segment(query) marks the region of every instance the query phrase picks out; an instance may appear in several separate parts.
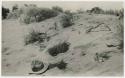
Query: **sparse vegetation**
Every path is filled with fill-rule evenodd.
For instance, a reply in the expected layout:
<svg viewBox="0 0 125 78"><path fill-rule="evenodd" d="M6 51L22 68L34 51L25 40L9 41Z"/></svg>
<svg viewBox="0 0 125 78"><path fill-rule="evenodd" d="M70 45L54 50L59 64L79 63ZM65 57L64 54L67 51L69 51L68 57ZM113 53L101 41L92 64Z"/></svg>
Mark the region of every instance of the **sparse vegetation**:
<svg viewBox="0 0 125 78"><path fill-rule="evenodd" d="M108 9L110 10L104 10L99 7L94 7L90 10L85 11L89 13L101 14L105 14L112 15L119 16L119 20L120 19L124 17L124 9L116 10Z"/></svg>
<svg viewBox="0 0 125 78"><path fill-rule="evenodd" d="M90 10L88 10L88 14L81 9L85 7L84 6L72 7L63 8L66 9L72 9L70 10L62 10L64 9L55 5L54 7L46 6L43 1L42 5L34 3L37 5L31 4L24 4L24 6L19 7L21 6L15 5L13 6L11 12L10 10L9 16L6 12L5 17L1 16L6 20L2 20L3 31L2 46L2 70L3 75L17 75L21 73L21 75L35 75L39 76L52 75L54 76L58 74L59 75L86 75L123 75L123 71L122 70L124 66L123 63L123 53L124 41L123 34L124 30L123 11L119 12L118 11L114 12L114 10L108 13L104 12L107 10L104 10L98 7L95 7ZM97 69L100 69L100 71L96 71L96 73L92 73ZM43 8L44 6L50 8ZM74 10L78 8L80 10ZM61 6L63 5L58 5ZM9 6L4 6L7 7ZM116 7L111 7L114 8ZM13 69L15 70L10 70Z"/></svg>
<svg viewBox="0 0 125 78"><path fill-rule="evenodd" d="M60 11L60 8L58 7L52 8L54 9L44 8L40 8L35 5L29 5L25 4L24 7L20 7L22 8L18 7L18 5L13 6L12 8L13 8L12 12L9 13L8 18L8 19L13 18L18 19L16 18L21 18L21 20L20 21L25 23L28 24L32 23L33 22L39 22L49 18L57 16L58 14L57 10Z"/></svg>
<svg viewBox="0 0 125 78"><path fill-rule="evenodd" d="M43 8L33 7L33 6L26 9L27 10L25 14L23 14L27 17L23 17L23 20L21 20L25 22L24 23L28 24L32 22L33 22L32 19L34 19L34 23L35 22L39 22L49 18L57 16L59 14L57 12L48 8ZM28 22L27 23L27 21L28 21Z"/></svg>
<svg viewBox="0 0 125 78"><path fill-rule="evenodd" d="M57 63L57 67L62 70L66 69L67 63L66 63L62 60L61 62Z"/></svg>
<svg viewBox="0 0 125 78"><path fill-rule="evenodd" d="M69 26L73 25L73 23L72 16L68 14L67 14L63 16L62 17L61 23L63 28L69 27Z"/></svg>
<svg viewBox="0 0 125 78"><path fill-rule="evenodd" d="M32 30L26 37L25 40L25 45L32 44L36 42L40 43L44 42L44 41L47 37L48 36L44 33L41 33L37 31Z"/></svg>
<svg viewBox="0 0 125 78"><path fill-rule="evenodd" d="M112 15L119 16L119 18L123 18L124 16L124 9L116 10L115 10L109 9L111 10L105 10L103 14L107 14Z"/></svg>
<svg viewBox="0 0 125 78"><path fill-rule="evenodd" d="M64 43L59 43L59 44L52 47L48 49L49 54L53 56L55 56L59 54L60 53L66 53L64 52L68 51L69 47L70 44L67 42L62 42Z"/></svg>

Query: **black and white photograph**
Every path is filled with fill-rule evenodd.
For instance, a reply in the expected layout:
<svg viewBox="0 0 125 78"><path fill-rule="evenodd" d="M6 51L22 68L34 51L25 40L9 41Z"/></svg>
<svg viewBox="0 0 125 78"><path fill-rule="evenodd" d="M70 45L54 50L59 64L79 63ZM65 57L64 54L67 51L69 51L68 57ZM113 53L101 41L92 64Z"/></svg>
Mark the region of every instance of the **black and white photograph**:
<svg viewBox="0 0 125 78"><path fill-rule="evenodd" d="M2 1L1 10L2 10L1 15L2 34L1 41L1 70L1 75L4 76L83 76L81 77L90 76L124 76L124 1L85 1L39 1Z"/></svg>

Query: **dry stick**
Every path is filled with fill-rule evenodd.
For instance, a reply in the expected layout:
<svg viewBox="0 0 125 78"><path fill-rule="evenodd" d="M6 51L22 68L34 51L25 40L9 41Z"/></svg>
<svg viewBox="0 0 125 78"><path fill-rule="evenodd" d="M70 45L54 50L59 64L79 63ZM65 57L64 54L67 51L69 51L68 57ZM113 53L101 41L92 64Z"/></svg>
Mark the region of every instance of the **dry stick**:
<svg viewBox="0 0 125 78"><path fill-rule="evenodd" d="M91 29L91 30L99 27L101 25L106 23L101 23L96 26L92 28ZM109 30L110 31L111 31L110 27L106 25L106 26ZM97 30L97 32L98 32L98 31Z"/></svg>

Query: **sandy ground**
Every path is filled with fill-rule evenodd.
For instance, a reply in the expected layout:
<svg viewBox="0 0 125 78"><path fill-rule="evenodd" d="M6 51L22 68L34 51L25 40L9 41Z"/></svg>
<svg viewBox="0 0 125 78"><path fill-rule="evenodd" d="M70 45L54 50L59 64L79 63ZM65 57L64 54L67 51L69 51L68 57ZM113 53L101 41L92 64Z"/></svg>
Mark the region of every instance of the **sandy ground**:
<svg viewBox="0 0 125 78"><path fill-rule="evenodd" d="M76 20L74 25L68 28L63 29L61 28L57 31L52 30L51 32L50 30L50 34L54 34L57 33L57 35L53 37L52 38L47 44L47 48L45 48L42 52L38 46L32 45L24 46L24 38L26 35L30 30L30 29L34 29L37 31L43 31L48 30L49 27L53 27L53 22L58 21L59 17L57 17L38 23L28 24L30 25L21 24L16 20L3 20L2 23L2 75L29 75L30 68L30 64L32 60L38 58L43 61L47 63L52 63L57 62L61 60L63 60L67 63L67 67L65 70L61 70L57 68L56 67L47 71L47 72L41 75L46 76L44 75L61 76L89 76L123 76L123 52L121 49L117 49L117 47L110 47L110 48L106 46L107 43L116 44L118 43L118 40L114 34L115 33L117 33L117 27L115 26L119 25L119 22L117 17L109 15L96 15L92 14L92 15L84 14L77 15L81 18ZM59 42L65 40L71 43L70 48L66 53L63 53L59 54L55 57L50 56L47 52L46 52L49 47L54 45ZM112 31L102 31L86 33L85 32L88 26L95 26L99 23L104 23L110 27ZM94 57L95 53L100 53L107 52L111 51L110 55L111 57L107 60L103 62L99 63L95 61L94 62ZM82 55L85 53L87 55ZM46 27L43 26L48 26Z"/></svg>

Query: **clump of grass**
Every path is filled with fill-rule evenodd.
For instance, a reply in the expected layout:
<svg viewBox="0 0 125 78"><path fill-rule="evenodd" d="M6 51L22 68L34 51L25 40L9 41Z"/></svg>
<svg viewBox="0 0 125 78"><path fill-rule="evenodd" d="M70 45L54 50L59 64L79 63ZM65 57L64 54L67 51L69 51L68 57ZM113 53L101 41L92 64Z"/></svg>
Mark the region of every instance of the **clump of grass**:
<svg viewBox="0 0 125 78"><path fill-rule="evenodd" d="M62 70L66 69L67 63L66 64L63 60L57 64L57 67Z"/></svg>
<svg viewBox="0 0 125 78"><path fill-rule="evenodd" d="M64 15L60 18L62 18L61 21L62 27L65 28L70 26L73 25L73 18L72 14L67 12L68 13L64 13L67 15Z"/></svg>
<svg viewBox="0 0 125 78"><path fill-rule="evenodd" d="M57 54L66 52L69 48L69 46L70 44L66 42L62 42L64 43L59 43L59 44L52 47L48 49L49 54L53 56L56 56Z"/></svg>
<svg viewBox="0 0 125 78"><path fill-rule="evenodd" d="M32 30L25 38L25 45L32 44L36 42L40 43L44 42L44 41L47 37L45 36L48 36L44 33L41 33L37 31Z"/></svg>

